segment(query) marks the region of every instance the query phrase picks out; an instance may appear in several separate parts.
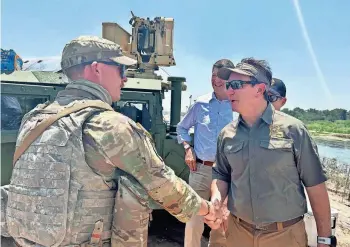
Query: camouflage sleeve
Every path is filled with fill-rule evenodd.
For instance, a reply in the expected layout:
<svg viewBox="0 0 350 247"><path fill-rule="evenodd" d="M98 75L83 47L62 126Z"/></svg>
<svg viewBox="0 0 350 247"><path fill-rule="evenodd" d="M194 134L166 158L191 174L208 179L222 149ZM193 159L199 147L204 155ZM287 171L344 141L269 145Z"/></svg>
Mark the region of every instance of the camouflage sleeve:
<svg viewBox="0 0 350 247"><path fill-rule="evenodd" d="M104 112L92 118L86 125L87 132L96 143L102 152L106 162L115 167L117 167L130 174L139 181L139 182L145 189L151 198L181 222L186 222L199 211L201 203L201 198L196 192L181 179L177 177L172 169L165 165L162 159L157 153L153 144L146 131L128 118L116 112Z"/></svg>

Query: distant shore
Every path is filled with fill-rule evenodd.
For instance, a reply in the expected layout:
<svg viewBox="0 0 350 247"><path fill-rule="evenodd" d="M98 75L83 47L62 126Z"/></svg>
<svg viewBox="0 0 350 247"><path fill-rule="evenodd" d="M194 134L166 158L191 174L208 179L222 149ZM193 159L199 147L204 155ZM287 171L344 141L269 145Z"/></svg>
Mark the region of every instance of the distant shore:
<svg viewBox="0 0 350 247"><path fill-rule="evenodd" d="M342 140L346 141L350 141L350 134L335 133L329 132L320 132L312 130L309 131L312 136L315 137L328 140L336 140L340 141Z"/></svg>

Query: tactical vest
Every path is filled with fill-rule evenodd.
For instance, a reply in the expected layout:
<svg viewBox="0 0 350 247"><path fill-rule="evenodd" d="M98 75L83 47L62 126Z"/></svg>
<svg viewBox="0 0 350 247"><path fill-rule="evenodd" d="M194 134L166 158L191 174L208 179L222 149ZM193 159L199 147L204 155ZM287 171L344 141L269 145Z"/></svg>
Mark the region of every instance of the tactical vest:
<svg viewBox="0 0 350 247"><path fill-rule="evenodd" d="M84 122L94 114L104 110L92 107L88 107L61 118L47 127L44 131L28 148L24 154L20 156L15 164L10 184L8 190L8 199L6 211L6 217L8 232L20 246L48 246L100 246L106 242L109 247L112 235L114 240L113 246L124 246L125 236L135 237L133 246L147 246L147 235L149 215L149 210L146 203L140 204L140 193L146 195L143 188L127 182L131 177L127 174L119 178L120 189L116 198L117 189L111 189L101 176L92 171L85 159L82 137ZM64 107L56 103L39 105L23 118L21 129L16 146L18 147L26 136L40 122L68 107L73 107L76 101ZM129 211L130 204L134 206L131 218L120 210ZM146 242L141 238L136 237L145 235ZM122 195L128 193L125 201ZM133 233L138 229L138 235ZM111 228L115 229L113 234Z"/></svg>

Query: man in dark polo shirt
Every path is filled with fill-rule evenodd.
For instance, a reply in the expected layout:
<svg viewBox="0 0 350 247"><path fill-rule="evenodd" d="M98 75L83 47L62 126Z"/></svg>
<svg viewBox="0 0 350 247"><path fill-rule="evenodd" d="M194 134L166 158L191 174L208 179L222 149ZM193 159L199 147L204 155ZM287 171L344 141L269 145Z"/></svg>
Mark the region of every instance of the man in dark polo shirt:
<svg viewBox="0 0 350 247"><path fill-rule="evenodd" d="M246 57L233 69L225 68L219 69L218 76L227 82L228 95L231 102L232 110L240 113L239 118L226 126L220 133L218 139L216 161L213 167L213 180L211 188L211 201L218 200L222 202L228 194L228 201L227 205L230 212L228 220L227 241L232 247L278 247L307 246L307 236L303 216L307 211L307 205L303 187L304 184L312 206L317 226L318 236L323 238L319 240L327 242L331 240L330 204L325 184L326 179L315 144L304 125L301 121L280 111L276 111L268 99L267 93L272 79L272 73L266 61ZM215 224L205 221L210 227L217 228ZM330 246L319 244L319 246Z"/></svg>
<svg viewBox="0 0 350 247"><path fill-rule="evenodd" d="M268 97L269 95L269 100L273 105L276 110L280 111L281 109L285 104L287 100L286 95L286 87L283 81L279 79L273 77L271 87L269 88Z"/></svg>

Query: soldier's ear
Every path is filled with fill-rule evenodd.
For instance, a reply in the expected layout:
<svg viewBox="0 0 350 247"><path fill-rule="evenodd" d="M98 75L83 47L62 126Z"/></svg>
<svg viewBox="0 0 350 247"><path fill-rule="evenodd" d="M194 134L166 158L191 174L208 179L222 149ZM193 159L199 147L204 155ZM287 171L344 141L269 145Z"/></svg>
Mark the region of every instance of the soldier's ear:
<svg viewBox="0 0 350 247"><path fill-rule="evenodd" d="M99 76L101 73L101 64L96 62L93 62L91 65L91 71L95 76Z"/></svg>

